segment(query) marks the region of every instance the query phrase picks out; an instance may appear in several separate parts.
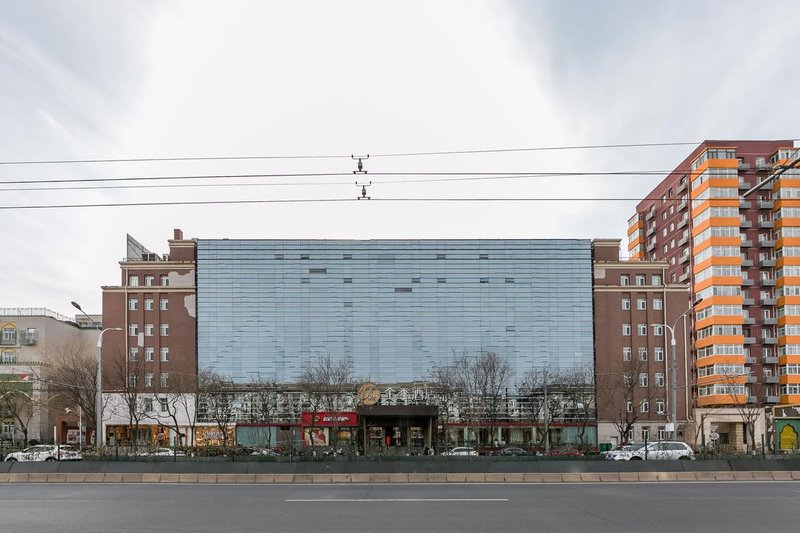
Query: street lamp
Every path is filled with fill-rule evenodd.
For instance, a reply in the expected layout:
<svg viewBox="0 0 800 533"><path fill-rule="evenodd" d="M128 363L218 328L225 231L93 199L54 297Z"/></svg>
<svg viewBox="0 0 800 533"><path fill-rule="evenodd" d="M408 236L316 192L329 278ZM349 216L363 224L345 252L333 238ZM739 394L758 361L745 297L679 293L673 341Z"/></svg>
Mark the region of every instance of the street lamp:
<svg viewBox="0 0 800 533"><path fill-rule="evenodd" d="M70 303L92 322L100 332L97 343L96 360L97 369L96 388L96 397L95 404L96 414L95 443L97 447L103 447L103 439L102 416L103 409L102 390L102 344L103 334L109 331L123 331L123 328L106 328L101 330L101 326L94 321L81 307L77 302L73 301Z"/></svg>
<svg viewBox="0 0 800 533"><path fill-rule="evenodd" d="M665 323L660 325L669 330L671 337L670 346L671 344L671 386L670 415L672 426L672 440L677 440L677 391L678 387L677 382L677 362L676 347L675 330L678 322L694 308L698 304L703 300L698 299L676 318L672 326ZM651 325L654 327L659 325Z"/></svg>

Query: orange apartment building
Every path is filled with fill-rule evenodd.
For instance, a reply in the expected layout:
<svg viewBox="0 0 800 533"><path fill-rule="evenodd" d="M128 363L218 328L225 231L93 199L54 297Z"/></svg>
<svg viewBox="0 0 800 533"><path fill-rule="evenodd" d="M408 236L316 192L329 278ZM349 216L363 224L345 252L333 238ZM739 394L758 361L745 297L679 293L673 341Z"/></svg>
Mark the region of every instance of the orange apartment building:
<svg viewBox="0 0 800 533"><path fill-rule="evenodd" d="M691 384L694 397L695 421L707 442L745 449L771 442L769 413L774 405L800 402L800 169L796 168L798 151L791 140L773 141L705 141L641 201L628 224L629 252L632 259L668 262L667 278L669 282L690 283L694 304L693 310ZM783 171L777 179L768 179L777 171Z"/></svg>

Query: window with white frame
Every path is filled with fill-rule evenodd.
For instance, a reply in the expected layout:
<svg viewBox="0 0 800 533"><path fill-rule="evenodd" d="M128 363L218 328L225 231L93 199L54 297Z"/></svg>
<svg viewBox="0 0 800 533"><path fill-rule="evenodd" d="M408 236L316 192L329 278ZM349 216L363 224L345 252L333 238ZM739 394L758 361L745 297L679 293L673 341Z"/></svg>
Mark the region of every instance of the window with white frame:
<svg viewBox="0 0 800 533"><path fill-rule="evenodd" d="M160 285L163 286L169 286L169 279L168 275L161 275L160 278Z"/></svg>
<svg viewBox="0 0 800 533"><path fill-rule="evenodd" d="M649 378L647 373L640 373L639 376L639 386L642 387L648 387L649 385Z"/></svg>
<svg viewBox="0 0 800 533"><path fill-rule="evenodd" d="M630 401L626 401L626 410L628 413L632 413L633 411L633 403Z"/></svg>
<svg viewBox="0 0 800 533"><path fill-rule="evenodd" d="M144 398L143 401L144 413L149 413L153 412L153 398Z"/></svg>
<svg viewBox="0 0 800 533"><path fill-rule="evenodd" d="M153 387L153 378L154 376L152 372L146 372L144 377L145 379L145 387L149 388Z"/></svg>
<svg viewBox="0 0 800 533"><path fill-rule="evenodd" d="M161 298L160 301L160 310L164 311L168 310L168 299L166 298Z"/></svg>
<svg viewBox="0 0 800 533"><path fill-rule="evenodd" d="M647 307L646 302L646 298L638 298L637 301L637 309L640 310L646 310Z"/></svg>
<svg viewBox="0 0 800 533"><path fill-rule="evenodd" d="M169 373L161 373L160 376L160 384L162 388L170 387L169 386Z"/></svg>
<svg viewBox="0 0 800 533"><path fill-rule="evenodd" d="M662 310L663 308L663 300L660 298L654 298L652 303L654 311L655 310Z"/></svg>
<svg viewBox="0 0 800 533"><path fill-rule="evenodd" d="M153 336L154 330L154 325L152 324L145 324L144 330L145 336Z"/></svg>
<svg viewBox="0 0 800 533"><path fill-rule="evenodd" d="M129 374L128 377L128 386L131 387L136 387L138 382L136 374Z"/></svg>
<svg viewBox="0 0 800 533"><path fill-rule="evenodd" d="M652 285L657 286L661 285L662 284L662 280L661 275L656 274L652 274Z"/></svg>
<svg viewBox="0 0 800 533"><path fill-rule="evenodd" d="M656 410L657 414L665 414L665 404L664 400L656 400Z"/></svg>
<svg viewBox="0 0 800 533"><path fill-rule="evenodd" d="M665 428L660 426L658 429L657 433L658 437L658 440L661 441L666 439L666 433Z"/></svg>
<svg viewBox="0 0 800 533"><path fill-rule="evenodd" d="M646 347L639 347L638 350L638 357L639 361L647 361L648 357L648 352Z"/></svg>
<svg viewBox="0 0 800 533"><path fill-rule="evenodd" d="M641 323L637 325L637 331L639 336L647 336L647 325Z"/></svg>
<svg viewBox="0 0 800 533"><path fill-rule="evenodd" d="M139 351L138 347L130 347L129 350L129 361L134 362L138 360L138 357Z"/></svg>
<svg viewBox="0 0 800 533"><path fill-rule="evenodd" d="M654 350L654 357L655 361L664 361L664 351L663 347L655 347Z"/></svg>
<svg viewBox="0 0 800 533"><path fill-rule="evenodd" d="M626 361L630 361L631 359L632 351L631 347L623 347L623 360Z"/></svg>
<svg viewBox="0 0 800 533"><path fill-rule="evenodd" d="M160 360L163 362L167 362L169 359L169 347L161 347L160 350Z"/></svg>
<svg viewBox="0 0 800 533"><path fill-rule="evenodd" d="M163 414L164 413L168 412L169 408L168 398L166 397L159 397L158 400L159 400L160 410Z"/></svg>
<svg viewBox="0 0 800 533"><path fill-rule="evenodd" d="M138 299L134 298L129 298L128 303L128 310L133 311L137 310L138 308Z"/></svg>
<svg viewBox="0 0 800 533"><path fill-rule="evenodd" d="M641 430L642 440L646 442L650 440L649 429L648 427L643 427Z"/></svg>
<svg viewBox="0 0 800 533"><path fill-rule="evenodd" d="M625 336L630 336L631 334L631 325L629 324L622 324L622 335Z"/></svg>
<svg viewBox="0 0 800 533"><path fill-rule="evenodd" d="M163 336L168 336L169 334L169 326L167 323L164 323L160 324L160 335Z"/></svg>
<svg viewBox="0 0 800 533"><path fill-rule="evenodd" d="M657 373L655 374L655 378L656 386L659 387L664 387L665 385L665 377L663 373Z"/></svg>
<svg viewBox="0 0 800 533"><path fill-rule="evenodd" d="M647 285L646 284L646 276L644 275L636 275L635 282L636 280L636 285L641 286Z"/></svg>
<svg viewBox="0 0 800 533"><path fill-rule="evenodd" d="M154 348L152 347L145 347L144 350L145 361L149 361L147 362L153 361L154 352Z"/></svg>
<svg viewBox="0 0 800 533"><path fill-rule="evenodd" d="M658 336L662 336L664 334L664 330L663 325L659 324L655 324L654 326L653 324L654 335Z"/></svg>
<svg viewBox="0 0 800 533"><path fill-rule="evenodd" d="M630 284L630 279L629 275L624 274L620 276L620 285L625 286L626 286Z"/></svg>
<svg viewBox="0 0 800 533"><path fill-rule="evenodd" d="M128 278L128 286L134 286L134 287L139 285L139 279L138 275L129 275Z"/></svg>
<svg viewBox="0 0 800 533"><path fill-rule="evenodd" d="M144 301L144 308L146 311L150 311L154 309L154 302L153 298L145 298Z"/></svg>
<svg viewBox="0 0 800 533"><path fill-rule="evenodd" d="M621 306L622 310L629 310L631 306L631 303L629 298L623 298L621 301Z"/></svg>
<svg viewBox="0 0 800 533"><path fill-rule="evenodd" d="M128 328L129 336L134 336L138 335L138 324L137 324L131 323L133 324L129 324Z"/></svg>
<svg viewBox="0 0 800 533"><path fill-rule="evenodd" d="M145 275L144 279L145 283L145 286L153 286L154 284L155 277L152 275Z"/></svg>
<svg viewBox="0 0 800 533"><path fill-rule="evenodd" d="M640 412L645 413L649 412L649 402L647 399L643 399L640 403Z"/></svg>

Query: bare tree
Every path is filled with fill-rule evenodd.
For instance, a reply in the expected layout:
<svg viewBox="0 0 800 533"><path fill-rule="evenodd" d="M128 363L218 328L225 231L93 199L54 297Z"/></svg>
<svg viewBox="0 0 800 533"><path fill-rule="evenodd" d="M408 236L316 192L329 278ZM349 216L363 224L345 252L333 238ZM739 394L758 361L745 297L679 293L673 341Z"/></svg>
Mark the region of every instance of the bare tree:
<svg viewBox="0 0 800 533"><path fill-rule="evenodd" d="M113 359L111 376L112 388L121 398L129 424L130 438L130 444L135 445L138 438L140 423L147 415L144 409L143 395L148 379L152 380L152 375L148 376L145 370L145 363L141 355L128 354L127 358L118 352Z"/></svg>
<svg viewBox="0 0 800 533"><path fill-rule="evenodd" d="M592 368L587 366L576 366L562 372L562 378L565 415L577 428L577 445L582 448L588 446L588 442L586 438L586 430L590 423L596 419L596 398L594 382L594 372Z"/></svg>
<svg viewBox="0 0 800 533"><path fill-rule="evenodd" d="M628 435L638 420L650 410L644 411L644 406L651 404L651 388L648 383L642 384L642 375L649 377L646 362L632 357L632 361L621 361L616 372L597 375L597 397L604 415L609 417L620 437L620 442L626 442Z"/></svg>
<svg viewBox="0 0 800 533"><path fill-rule="evenodd" d="M724 376L723 381L724 392L731 400L732 404L742 421L747 436L746 451L750 453L756 449L755 434L756 424L764 412L763 402L763 385L758 380L749 383L749 388L743 384L746 379L744 374L731 373Z"/></svg>
<svg viewBox="0 0 800 533"><path fill-rule="evenodd" d="M542 432L537 430L537 445L548 450L550 443L550 430L557 418L562 416L563 401L561 397L561 392L563 388L562 377L558 371L543 367L529 369L524 375L518 385L518 393L523 399L532 422L543 428Z"/></svg>
<svg viewBox="0 0 800 533"><path fill-rule="evenodd" d="M318 412L327 411L341 411L344 395L353 389L353 375L352 360L348 358L343 358L336 360L332 359L330 354L316 356L303 368L299 386L305 395L311 415L311 425L307 427L309 442L313 442L312 438L316 424ZM338 429L334 425L334 430Z"/></svg>
<svg viewBox="0 0 800 533"><path fill-rule="evenodd" d="M495 435L495 430L501 414L505 412L507 391L511 373L511 367L507 361L494 352L484 352L473 363L475 383L480 403L481 415L484 421L489 427L486 443L491 445Z"/></svg>
<svg viewBox="0 0 800 533"><path fill-rule="evenodd" d="M429 380L435 389L439 407L439 422L442 428L438 441L447 446L451 423L459 421L461 413L459 403L460 393L456 373L451 363L432 367L429 372Z"/></svg>
<svg viewBox="0 0 800 533"><path fill-rule="evenodd" d="M252 379L248 386L248 391L245 395L245 403L247 407L245 411L245 420L252 423L259 424L267 424L272 421L278 409L278 405L279 391L277 381L273 378L267 378L259 376ZM272 447L272 430L268 428L262 428L259 440L268 447Z"/></svg>
<svg viewBox="0 0 800 533"><path fill-rule="evenodd" d="M8 417L12 418L15 422L15 426L22 433L24 443L28 444L29 427L32 420L40 408L33 399L31 383L10 378L17 376L3 375L0 378L0 419Z"/></svg>
<svg viewBox="0 0 800 533"><path fill-rule="evenodd" d="M97 420L95 404L96 396L97 366L93 347L90 342L76 333L66 341L60 344L47 346L43 354L46 374L37 376L48 388L50 393L60 395L70 405L79 407L82 411L87 427L95 428Z"/></svg>
<svg viewBox="0 0 800 533"><path fill-rule="evenodd" d="M228 430L236 420L237 406L237 394L232 383L223 376L211 370L200 370L198 374L197 394L198 400L198 407L203 409L208 419L215 423L222 436L222 443L225 448L230 444Z"/></svg>

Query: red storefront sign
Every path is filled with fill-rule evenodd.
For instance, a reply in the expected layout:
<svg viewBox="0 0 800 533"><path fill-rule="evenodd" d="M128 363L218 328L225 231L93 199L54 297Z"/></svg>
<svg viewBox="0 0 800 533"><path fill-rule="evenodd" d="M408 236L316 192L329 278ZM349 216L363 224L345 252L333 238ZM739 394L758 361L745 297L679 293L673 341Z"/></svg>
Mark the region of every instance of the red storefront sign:
<svg viewBox="0 0 800 533"><path fill-rule="evenodd" d="M357 416L356 412L319 412L315 413L309 412L303 412L301 415L302 426L329 427L349 427L358 425Z"/></svg>

